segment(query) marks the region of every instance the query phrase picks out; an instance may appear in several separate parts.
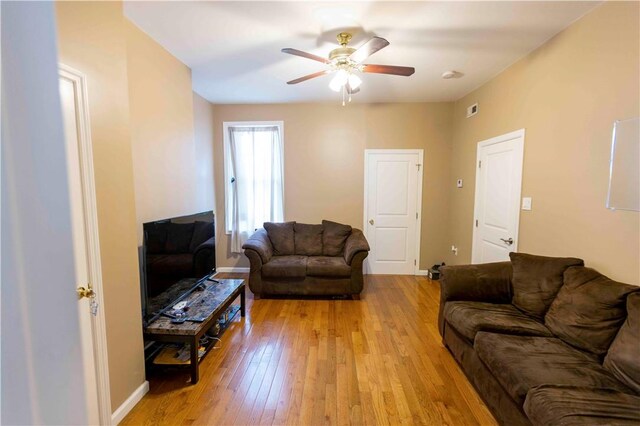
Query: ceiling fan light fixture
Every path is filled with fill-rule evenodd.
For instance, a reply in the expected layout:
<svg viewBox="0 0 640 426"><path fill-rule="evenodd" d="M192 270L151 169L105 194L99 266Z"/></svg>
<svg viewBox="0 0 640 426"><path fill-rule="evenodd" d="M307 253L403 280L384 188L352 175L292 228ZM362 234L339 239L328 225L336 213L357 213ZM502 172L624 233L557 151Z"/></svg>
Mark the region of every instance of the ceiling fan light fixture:
<svg viewBox="0 0 640 426"><path fill-rule="evenodd" d="M331 81L329 85L330 89L336 92L340 92L345 84L349 81L350 74L345 70L340 69Z"/></svg>
<svg viewBox="0 0 640 426"><path fill-rule="evenodd" d="M357 75L353 73L349 75L348 79L348 83L352 91L356 89L361 85L362 81Z"/></svg>
<svg viewBox="0 0 640 426"><path fill-rule="evenodd" d="M287 82L287 84L296 84L331 73L336 73L328 85L333 92L342 92L343 104L345 106L345 97L348 93L350 103L351 95L359 92L362 81L357 72L395 75L408 77L414 74L415 69L411 67L388 65L365 64L364 60L390 44L386 39L375 36L356 49L348 46L352 34L342 31L337 37L340 47L333 49L326 58L292 48L284 48L281 52L320 62L327 66L324 70L295 79Z"/></svg>

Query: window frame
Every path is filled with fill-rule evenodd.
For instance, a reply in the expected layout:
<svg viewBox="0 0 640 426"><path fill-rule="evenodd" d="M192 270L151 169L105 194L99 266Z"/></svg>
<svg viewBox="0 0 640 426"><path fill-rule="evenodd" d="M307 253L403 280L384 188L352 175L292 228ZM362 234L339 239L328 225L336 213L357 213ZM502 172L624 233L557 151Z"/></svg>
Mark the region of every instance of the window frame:
<svg viewBox="0 0 640 426"><path fill-rule="evenodd" d="M225 234L231 235L231 224L228 215L231 194L230 181L230 171L231 167L230 162L230 152L229 127L278 127L279 134L282 147L282 164L284 169L285 150L284 131L284 121L234 121L226 122L223 122L223 157L224 179L224 212ZM283 199L283 217L285 217L285 178L283 169L282 183Z"/></svg>

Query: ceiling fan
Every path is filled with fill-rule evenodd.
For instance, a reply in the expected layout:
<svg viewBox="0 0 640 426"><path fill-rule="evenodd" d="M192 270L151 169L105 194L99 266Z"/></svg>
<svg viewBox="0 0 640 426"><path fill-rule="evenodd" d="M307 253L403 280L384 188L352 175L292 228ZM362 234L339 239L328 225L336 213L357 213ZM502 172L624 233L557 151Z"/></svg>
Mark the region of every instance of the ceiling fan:
<svg viewBox="0 0 640 426"><path fill-rule="evenodd" d="M329 87L336 92L343 91L343 106L345 93L349 95L349 101L351 100L350 95L359 92L362 81L355 72L411 76L416 70L412 67L384 65L362 64L368 57L390 44L386 39L379 37L373 37L357 49L347 46L352 37L351 33L341 32L337 36L340 47L332 50L326 58L292 48L284 48L281 52L314 60L328 65L327 69L292 80L286 84L296 84L328 74L337 73L330 83Z"/></svg>

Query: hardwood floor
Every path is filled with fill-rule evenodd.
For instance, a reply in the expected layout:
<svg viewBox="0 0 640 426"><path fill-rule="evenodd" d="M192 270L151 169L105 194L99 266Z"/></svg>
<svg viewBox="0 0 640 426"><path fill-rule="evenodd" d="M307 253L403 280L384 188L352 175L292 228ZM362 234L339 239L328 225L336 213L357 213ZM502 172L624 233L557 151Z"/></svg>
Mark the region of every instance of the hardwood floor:
<svg viewBox="0 0 640 426"><path fill-rule="evenodd" d="M194 424L246 425L269 424L310 425L331 424L397 424L496 425L495 421L449 353L442 345L436 326L439 295L439 284L423 277L403 276L367 276L362 300L299 300L263 299L254 301L249 289L247 318L237 320L224 334L219 349L213 350L200 364L200 381L194 387L188 384L188 373L150 379L150 391L123 421L121 425ZM219 277L243 277L237 274L220 274Z"/></svg>

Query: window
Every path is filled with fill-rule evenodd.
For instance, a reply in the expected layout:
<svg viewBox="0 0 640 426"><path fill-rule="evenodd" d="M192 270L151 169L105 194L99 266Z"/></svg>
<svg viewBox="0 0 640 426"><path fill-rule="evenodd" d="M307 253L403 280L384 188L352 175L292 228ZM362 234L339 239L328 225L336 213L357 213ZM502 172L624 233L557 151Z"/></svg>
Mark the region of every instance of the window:
<svg viewBox="0 0 640 426"><path fill-rule="evenodd" d="M283 122L225 122L223 126L224 136L225 190L225 224L227 233L231 233L231 251L235 253L242 252L241 246L257 228L262 227L263 223L269 221L284 221L283 151Z"/></svg>

